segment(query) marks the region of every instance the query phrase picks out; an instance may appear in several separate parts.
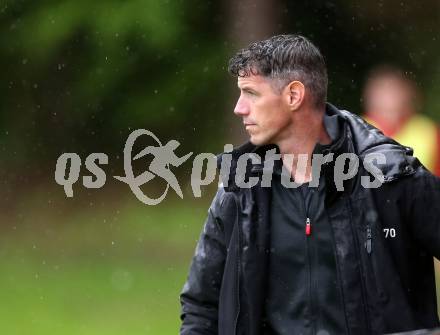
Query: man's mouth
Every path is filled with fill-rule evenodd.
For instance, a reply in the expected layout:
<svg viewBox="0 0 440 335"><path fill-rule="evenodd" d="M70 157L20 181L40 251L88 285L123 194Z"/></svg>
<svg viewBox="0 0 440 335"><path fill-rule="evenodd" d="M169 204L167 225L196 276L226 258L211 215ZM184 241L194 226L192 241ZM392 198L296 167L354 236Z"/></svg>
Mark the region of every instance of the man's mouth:
<svg viewBox="0 0 440 335"><path fill-rule="evenodd" d="M244 125L246 127L250 126L254 126L257 124L251 123L249 123L245 122Z"/></svg>

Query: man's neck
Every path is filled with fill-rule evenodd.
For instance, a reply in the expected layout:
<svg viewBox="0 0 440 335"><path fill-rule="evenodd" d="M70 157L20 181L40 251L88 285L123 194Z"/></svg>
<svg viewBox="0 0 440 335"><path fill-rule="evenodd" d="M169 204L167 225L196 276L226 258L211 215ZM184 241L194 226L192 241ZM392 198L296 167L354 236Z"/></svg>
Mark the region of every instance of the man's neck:
<svg viewBox="0 0 440 335"><path fill-rule="evenodd" d="M312 177L311 170L312 154L317 143L323 144L327 144L331 143L331 139L325 128L324 121L324 111L312 110L304 110L296 114L292 123L292 127L286 131L282 138L277 142L284 165L291 174L296 182L301 184L310 181ZM289 160L287 155L291 155Z"/></svg>

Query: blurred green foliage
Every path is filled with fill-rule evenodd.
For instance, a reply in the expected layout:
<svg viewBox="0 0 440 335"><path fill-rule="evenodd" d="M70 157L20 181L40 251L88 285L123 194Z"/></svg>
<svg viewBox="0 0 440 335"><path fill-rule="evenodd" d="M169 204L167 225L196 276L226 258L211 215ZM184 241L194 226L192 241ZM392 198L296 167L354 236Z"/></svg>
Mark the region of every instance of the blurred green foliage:
<svg viewBox="0 0 440 335"><path fill-rule="evenodd" d="M208 14L217 7L199 0L191 4L181 1L91 1L9 1L1 6L0 61L2 65L0 135L2 146L2 163L14 167L54 160L61 153L67 151L86 152L104 150L108 153L120 152L130 129L145 127L161 134L174 134L178 139L185 138L189 144L202 135L209 140L205 130L200 128L199 111L208 112L212 123L222 119L216 104L222 91L220 83L224 80L225 48L220 38L221 27L206 20ZM197 128L197 132L188 133L188 129Z"/></svg>
<svg viewBox="0 0 440 335"><path fill-rule="evenodd" d="M87 2L82 0L42 1L17 0L3 2L0 6L0 64L2 71L0 109L0 167L12 169L29 169L53 163L62 152L69 151L86 153L97 151L111 154L120 153L125 139L132 129L143 127L152 130L162 138L175 138L183 142L182 146L189 150L221 150L224 134L228 135L224 120L232 117L233 98L230 88L234 83L225 72L228 56L240 46L234 38L251 18L244 16L237 19L231 19L231 13L237 10L234 3L196 0L132 0L128 1L106 0ZM358 113L362 111L360 101L363 82L369 69L378 63L389 62L401 65L413 75L426 95L426 112L439 120L437 87L440 83L439 31L440 7L438 1L406 2L395 0L374 3L364 0L352 3L343 0L295 2L280 0L274 2L273 17L267 16L274 29L266 34L299 32L311 37L322 50L327 60L330 75L329 100L342 107ZM240 38L252 40L251 35ZM42 174L49 173L46 167Z"/></svg>
<svg viewBox="0 0 440 335"><path fill-rule="evenodd" d="M169 199L155 207L148 207L136 200L128 188L118 188L110 182L102 190L86 190L76 185L74 199L68 199L53 179L56 159L62 152L78 152L83 160L90 152L106 152L109 156L108 176L122 166L121 155L126 138L133 129L144 128L151 130L163 141L177 138L181 143L180 152L217 152L232 141L229 126L235 97L231 89L236 83L226 73L227 56L243 45L237 40L253 40L252 35L244 36L241 28L251 20L246 14L234 19L231 15L240 5L234 1L179 0L100 0L96 1L72 0L7 0L0 3L0 221L0 301L0 334L169 334L177 332L179 307L178 297L213 190L209 188L202 199ZM272 31L267 31L267 36L279 33L302 33L315 41L325 55L330 77L329 100L338 106L358 113L362 112L360 97L365 76L370 68L379 63L388 62L402 66L413 76L426 96L425 112L440 121L438 88L440 84L440 1L411 2L399 0L381 1L299 1L277 0L273 4Z"/></svg>

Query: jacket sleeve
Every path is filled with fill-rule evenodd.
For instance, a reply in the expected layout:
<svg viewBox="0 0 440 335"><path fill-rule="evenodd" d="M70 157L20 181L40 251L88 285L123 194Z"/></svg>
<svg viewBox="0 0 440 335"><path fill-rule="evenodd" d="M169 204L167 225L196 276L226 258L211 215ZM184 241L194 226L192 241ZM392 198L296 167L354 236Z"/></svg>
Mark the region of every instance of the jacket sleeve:
<svg viewBox="0 0 440 335"><path fill-rule="evenodd" d="M180 297L182 309L181 310L181 317L182 323L180 331L180 335L211 335L218 334L218 308L220 289L226 256L226 251L223 225L217 214L220 209L222 198L224 191L219 189L208 211L208 215L205 221L203 230L198 241L195 253L193 257L188 277Z"/></svg>
<svg viewBox="0 0 440 335"><path fill-rule="evenodd" d="M411 200L409 205L410 211L410 222L412 234L418 243L431 255L440 260L440 179L430 173L421 166L416 173L410 188L406 190Z"/></svg>

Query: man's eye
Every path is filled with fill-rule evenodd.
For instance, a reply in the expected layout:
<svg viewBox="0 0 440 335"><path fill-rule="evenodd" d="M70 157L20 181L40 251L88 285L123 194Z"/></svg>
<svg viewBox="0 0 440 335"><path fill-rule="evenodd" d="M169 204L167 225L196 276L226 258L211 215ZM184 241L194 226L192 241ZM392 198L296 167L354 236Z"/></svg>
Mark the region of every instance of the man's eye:
<svg viewBox="0 0 440 335"><path fill-rule="evenodd" d="M249 95L255 96L256 94L256 92L252 91L250 91L246 90L245 93Z"/></svg>

